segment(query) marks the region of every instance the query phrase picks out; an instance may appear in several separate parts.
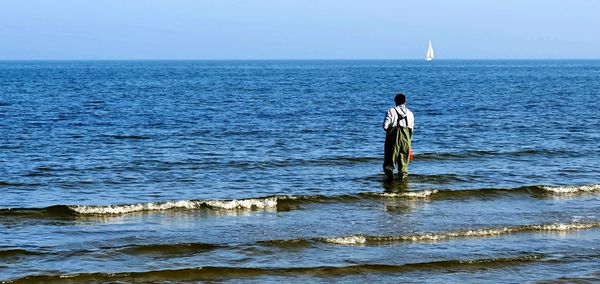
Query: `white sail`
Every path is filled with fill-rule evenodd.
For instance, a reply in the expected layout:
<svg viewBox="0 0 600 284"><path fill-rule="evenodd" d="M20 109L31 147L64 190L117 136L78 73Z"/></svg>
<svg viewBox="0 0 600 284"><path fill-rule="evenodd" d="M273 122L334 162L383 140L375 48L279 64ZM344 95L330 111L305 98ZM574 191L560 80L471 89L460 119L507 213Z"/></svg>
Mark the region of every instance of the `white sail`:
<svg viewBox="0 0 600 284"><path fill-rule="evenodd" d="M429 43L427 52L425 60L430 61L434 58L434 51L430 40Z"/></svg>

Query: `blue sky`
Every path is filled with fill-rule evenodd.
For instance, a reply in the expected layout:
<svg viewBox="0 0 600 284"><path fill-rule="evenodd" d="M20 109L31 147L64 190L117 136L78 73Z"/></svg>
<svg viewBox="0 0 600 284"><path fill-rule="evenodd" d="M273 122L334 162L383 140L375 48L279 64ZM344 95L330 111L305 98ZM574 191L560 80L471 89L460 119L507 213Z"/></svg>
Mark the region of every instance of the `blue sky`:
<svg viewBox="0 0 600 284"><path fill-rule="evenodd" d="M311 0L85 0L0 0L0 59L423 59L428 40L432 40L438 58L456 59L547 58L600 58L600 0L509 0L495 1L473 0L362 0Z"/></svg>

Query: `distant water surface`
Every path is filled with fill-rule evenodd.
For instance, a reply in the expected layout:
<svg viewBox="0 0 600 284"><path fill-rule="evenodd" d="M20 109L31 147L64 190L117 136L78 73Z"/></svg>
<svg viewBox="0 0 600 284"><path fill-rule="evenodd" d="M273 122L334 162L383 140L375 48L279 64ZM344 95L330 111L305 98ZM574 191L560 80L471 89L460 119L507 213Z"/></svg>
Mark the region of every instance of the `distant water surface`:
<svg viewBox="0 0 600 284"><path fill-rule="evenodd" d="M600 61L456 61L0 61L0 281L19 282L187 282L220 280L268 283L283 281L333 282L449 282L600 281L600 110ZM396 92L404 92L415 115L414 155L408 183L385 184L382 169L384 132L380 126Z"/></svg>

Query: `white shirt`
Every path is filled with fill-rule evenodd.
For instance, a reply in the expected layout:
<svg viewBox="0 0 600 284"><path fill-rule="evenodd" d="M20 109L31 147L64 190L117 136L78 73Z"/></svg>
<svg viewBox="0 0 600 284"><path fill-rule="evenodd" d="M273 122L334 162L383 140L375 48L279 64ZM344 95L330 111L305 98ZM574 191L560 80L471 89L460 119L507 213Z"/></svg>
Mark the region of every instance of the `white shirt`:
<svg viewBox="0 0 600 284"><path fill-rule="evenodd" d="M414 128L414 116L412 112L407 108L405 104L402 104L388 110L383 125L384 130L387 131L397 126L398 122L402 126L406 127L407 126L412 129ZM398 119L398 114L400 114L400 119ZM406 119L403 118L406 117Z"/></svg>

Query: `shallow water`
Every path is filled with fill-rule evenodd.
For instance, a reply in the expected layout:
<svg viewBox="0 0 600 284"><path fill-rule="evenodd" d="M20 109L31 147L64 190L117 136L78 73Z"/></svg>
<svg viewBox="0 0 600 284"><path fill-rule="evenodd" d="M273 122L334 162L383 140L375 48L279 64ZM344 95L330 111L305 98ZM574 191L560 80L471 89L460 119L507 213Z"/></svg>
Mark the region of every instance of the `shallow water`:
<svg viewBox="0 0 600 284"><path fill-rule="evenodd" d="M600 86L600 61L259 61L154 61L38 62L0 61L0 280L19 283L128 281L132 282L190 282L206 280L261 282L451 282L600 281L600 232L600 116L598 98ZM381 168L384 133L380 126L396 91L404 91L416 119L413 160L408 183L385 184Z"/></svg>

